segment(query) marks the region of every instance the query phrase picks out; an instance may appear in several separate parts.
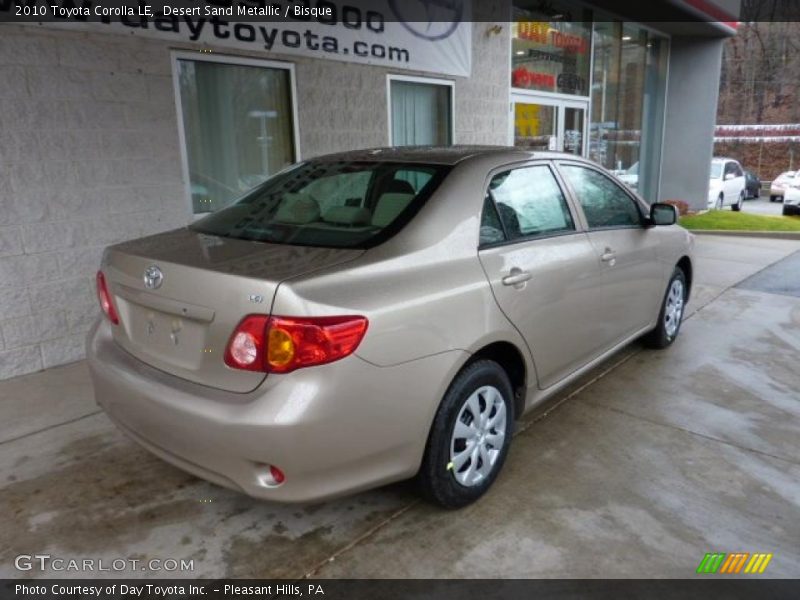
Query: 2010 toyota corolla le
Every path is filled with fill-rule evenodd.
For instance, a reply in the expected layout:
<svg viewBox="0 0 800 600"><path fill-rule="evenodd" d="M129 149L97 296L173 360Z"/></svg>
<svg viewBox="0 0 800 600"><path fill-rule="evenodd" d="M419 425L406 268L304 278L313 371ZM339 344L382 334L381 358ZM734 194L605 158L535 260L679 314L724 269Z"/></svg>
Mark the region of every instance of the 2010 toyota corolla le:
<svg viewBox="0 0 800 600"><path fill-rule="evenodd" d="M645 203L600 167L578 157L497 147L371 149L304 161L274 176L235 203L185 228L109 247L97 277L97 291L104 314L88 335L88 355L97 401L120 428L153 453L193 474L257 497L286 502L314 501L415 476L427 497L447 507L460 507L480 497L496 479L509 449L515 419L628 342L642 336L654 347L668 347L678 334L692 279L691 234L675 225L673 206Z"/></svg>

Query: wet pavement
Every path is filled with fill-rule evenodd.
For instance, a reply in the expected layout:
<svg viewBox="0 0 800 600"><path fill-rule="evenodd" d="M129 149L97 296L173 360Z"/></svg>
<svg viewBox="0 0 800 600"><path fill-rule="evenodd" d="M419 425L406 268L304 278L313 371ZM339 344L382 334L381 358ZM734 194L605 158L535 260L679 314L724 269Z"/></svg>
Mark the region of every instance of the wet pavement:
<svg viewBox="0 0 800 600"><path fill-rule="evenodd" d="M745 201L743 208L743 212L763 215L782 216L782 201L770 202L768 192L765 196L763 193L759 198Z"/></svg>
<svg viewBox="0 0 800 600"><path fill-rule="evenodd" d="M800 241L702 236L697 239L695 289L680 339L667 352L650 351L634 343L520 423L506 466L492 491L478 503L458 512L443 511L417 500L409 484L400 484L315 506L282 506L255 500L196 479L158 460L123 437L94 405L84 362L0 383L0 577L33 577L42 573L14 569L16 555L45 553L64 559L193 559L193 571L174 572L131 570L93 575L228 577L426 577L691 577L706 552L774 552L767 576L800 577L800 311L800 297L772 284L798 289ZM48 571L47 575L81 576L87 573Z"/></svg>

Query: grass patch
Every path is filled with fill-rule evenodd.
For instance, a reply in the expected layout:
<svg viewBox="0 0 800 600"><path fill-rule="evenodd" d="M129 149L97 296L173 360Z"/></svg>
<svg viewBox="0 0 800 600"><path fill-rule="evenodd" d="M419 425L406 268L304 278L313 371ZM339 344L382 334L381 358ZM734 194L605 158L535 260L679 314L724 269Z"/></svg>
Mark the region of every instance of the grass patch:
<svg viewBox="0 0 800 600"><path fill-rule="evenodd" d="M775 216L761 215L723 210L712 210L703 214L682 216L678 223L687 229L710 230L764 231L800 231L800 216Z"/></svg>

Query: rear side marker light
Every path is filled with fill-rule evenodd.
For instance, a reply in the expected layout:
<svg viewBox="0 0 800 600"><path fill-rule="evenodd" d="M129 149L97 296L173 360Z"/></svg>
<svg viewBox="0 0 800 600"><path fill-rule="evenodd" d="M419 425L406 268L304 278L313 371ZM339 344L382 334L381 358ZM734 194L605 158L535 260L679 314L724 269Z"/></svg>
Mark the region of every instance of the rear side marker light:
<svg viewBox="0 0 800 600"><path fill-rule="evenodd" d="M226 365L232 368L261 372L286 373L300 368L333 362L352 354L361 342L368 326L368 320L362 316L306 317L287 317L259 315L249 315L238 324L227 345L224 358Z"/></svg>
<svg viewBox="0 0 800 600"><path fill-rule="evenodd" d="M285 476L282 470L275 466L271 465L269 470L272 478L275 482L278 485L282 484L285 480Z"/></svg>
<svg viewBox="0 0 800 600"><path fill-rule="evenodd" d="M98 300L102 311L112 324L117 325L119 324L119 318L111 298L106 281L105 277L102 271L98 271L96 277L96 288Z"/></svg>
<svg viewBox="0 0 800 600"><path fill-rule="evenodd" d="M278 487L284 483L286 479L284 472L279 468L273 465L264 464L266 465L258 465L259 467L256 474L256 478L259 484L265 487L272 488Z"/></svg>

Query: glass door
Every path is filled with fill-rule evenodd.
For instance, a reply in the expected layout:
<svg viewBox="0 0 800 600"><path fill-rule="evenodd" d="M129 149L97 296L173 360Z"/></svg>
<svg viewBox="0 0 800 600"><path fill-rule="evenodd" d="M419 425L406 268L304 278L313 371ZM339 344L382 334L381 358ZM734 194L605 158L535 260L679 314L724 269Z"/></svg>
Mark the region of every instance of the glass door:
<svg viewBox="0 0 800 600"><path fill-rule="evenodd" d="M513 124L513 133L512 142L514 146L530 150L559 151L566 152L582 156L586 155L586 120L588 112L588 102L576 100L556 99L536 95L520 94L512 94Z"/></svg>
<svg viewBox="0 0 800 600"><path fill-rule="evenodd" d="M581 156L585 153L584 149L585 141L585 128L586 112L585 108L580 108L568 106L562 107L564 115L564 119L563 141L561 149L566 152Z"/></svg>
<svg viewBox="0 0 800 600"><path fill-rule="evenodd" d="M524 102L514 102L514 146L532 150L553 150L557 149L558 129L558 107L550 105Z"/></svg>

